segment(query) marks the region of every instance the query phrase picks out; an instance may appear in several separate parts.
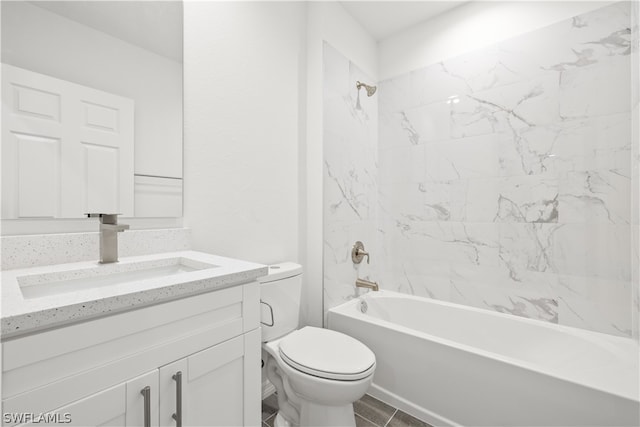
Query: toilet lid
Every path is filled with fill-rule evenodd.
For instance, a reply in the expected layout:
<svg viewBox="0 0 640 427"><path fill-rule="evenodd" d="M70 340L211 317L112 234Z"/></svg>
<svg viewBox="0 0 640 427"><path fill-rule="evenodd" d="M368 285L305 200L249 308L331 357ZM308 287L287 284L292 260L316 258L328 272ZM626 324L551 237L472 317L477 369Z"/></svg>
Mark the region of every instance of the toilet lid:
<svg viewBox="0 0 640 427"><path fill-rule="evenodd" d="M356 380L364 378L372 374L375 367L375 355L371 350L359 341L349 336L336 331L313 327L305 327L286 336L279 344L279 353L285 363L298 370L321 378L341 380Z"/></svg>

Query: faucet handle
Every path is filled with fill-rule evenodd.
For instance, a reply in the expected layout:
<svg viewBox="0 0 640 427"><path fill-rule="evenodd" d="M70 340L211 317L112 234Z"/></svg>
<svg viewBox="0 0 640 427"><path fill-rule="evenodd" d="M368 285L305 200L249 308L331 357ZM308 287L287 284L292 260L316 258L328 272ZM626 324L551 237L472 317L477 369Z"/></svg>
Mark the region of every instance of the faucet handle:
<svg viewBox="0 0 640 427"><path fill-rule="evenodd" d="M351 256L352 254L352 261L356 264L357 264L361 263L363 258L366 256L367 258L367 263L368 265L370 260L369 257L369 253L364 250L364 245L361 241L357 241L354 245L352 251Z"/></svg>

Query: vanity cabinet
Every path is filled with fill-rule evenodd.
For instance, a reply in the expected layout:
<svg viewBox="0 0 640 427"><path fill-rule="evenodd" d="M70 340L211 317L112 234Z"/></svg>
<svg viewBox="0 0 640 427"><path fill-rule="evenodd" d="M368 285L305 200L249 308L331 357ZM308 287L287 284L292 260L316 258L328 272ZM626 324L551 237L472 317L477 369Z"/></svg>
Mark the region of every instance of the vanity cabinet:
<svg viewBox="0 0 640 427"><path fill-rule="evenodd" d="M18 338L4 342L2 351L3 389L3 425L10 426L21 423L7 421L7 414L33 414L50 413L60 421L56 425L99 426L177 426L173 415L182 416L182 426L207 426L260 425L260 358L259 289L256 281L242 285L206 293ZM142 392L148 386L147 404ZM24 425L49 425L42 422Z"/></svg>

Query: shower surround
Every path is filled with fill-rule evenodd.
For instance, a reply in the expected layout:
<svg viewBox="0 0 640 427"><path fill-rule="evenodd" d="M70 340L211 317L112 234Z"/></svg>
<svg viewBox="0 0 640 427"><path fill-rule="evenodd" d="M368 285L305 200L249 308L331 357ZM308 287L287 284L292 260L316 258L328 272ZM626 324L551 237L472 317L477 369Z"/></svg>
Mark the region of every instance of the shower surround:
<svg viewBox="0 0 640 427"><path fill-rule="evenodd" d="M622 336L631 336L638 309L637 196L637 136L632 139L632 110L637 111L637 87L632 87L631 68L637 65L636 23L632 24L629 2L617 3L517 37L380 82L378 92L363 105L364 112L356 110L355 80L370 82L344 57L325 44L324 149L325 156L324 269L325 311L356 295L351 279L357 274L380 282L381 288ZM355 270L348 253L354 240L363 240L372 254L371 270Z"/></svg>
<svg viewBox="0 0 640 427"><path fill-rule="evenodd" d="M627 336L632 332L632 258L631 64L632 54L630 2L618 3L464 55L380 83L379 170L380 237L385 263L381 267L383 288L390 289L581 328Z"/></svg>
<svg viewBox="0 0 640 427"><path fill-rule="evenodd" d="M340 304L353 297L361 290L355 288L355 278L378 280L377 266L381 265L380 253L377 249L377 170L378 94L369 97L364 87L358 91L355 82L372 83L372 79L330 45L324 42L323 127L324 172L323 183L323 227L323 267L324 281L323 285L325 318L328 309ZM355 265L351 258L351 249L356 241L362 241L370 255L370 265L365 261Z"/></svg>

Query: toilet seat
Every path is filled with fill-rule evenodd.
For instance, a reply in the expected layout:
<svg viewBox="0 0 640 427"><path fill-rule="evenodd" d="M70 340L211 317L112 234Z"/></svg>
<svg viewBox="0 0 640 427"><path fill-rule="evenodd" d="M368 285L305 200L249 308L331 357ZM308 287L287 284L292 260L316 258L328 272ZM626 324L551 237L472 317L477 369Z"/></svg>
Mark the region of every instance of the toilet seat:
<svg viewBox="0 0 640 427"><path fill-rule="evenodd" d="M348 381L356 381L367 377L372 374L375 369L375 356L371 350L356 339L336 331L312 327L305 327L288 335L279 342L279 354L285 363L295 369L307 374L326 379Z"/></svg>

